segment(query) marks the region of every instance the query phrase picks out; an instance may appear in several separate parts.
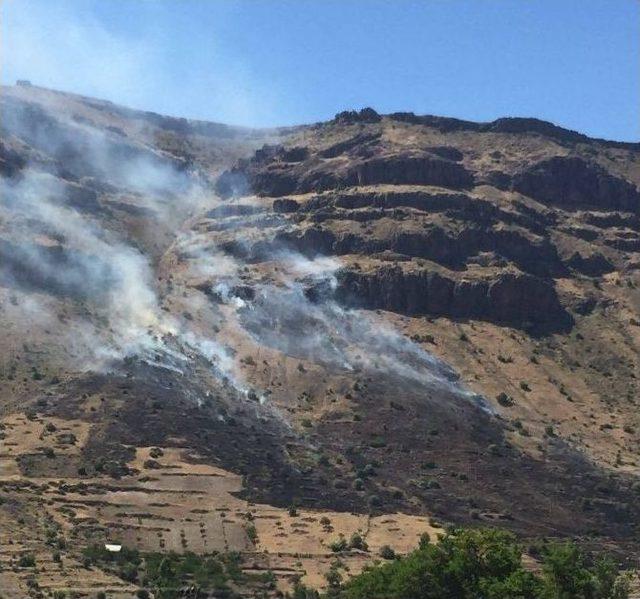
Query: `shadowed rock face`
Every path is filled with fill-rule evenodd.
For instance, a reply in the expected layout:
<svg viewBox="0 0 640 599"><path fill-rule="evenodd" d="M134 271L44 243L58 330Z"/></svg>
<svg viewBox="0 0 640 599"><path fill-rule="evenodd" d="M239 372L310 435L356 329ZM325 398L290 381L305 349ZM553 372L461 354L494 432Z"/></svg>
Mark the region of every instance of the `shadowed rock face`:
<svg viewBox="0 0 640 599"><path fill-rule="evenodd" d="M338 295L344 302L372 309L384 309L411 315L429 314L468 319L485 319L522 328L530 328L534 325L541 329L548 327L558 330L569 328L573 320L561 305L552 285L545 281L523 273L505 273L493 278L469 280L457 280L438 273L429 271L405 272L399 267L386 267L369 274L345 270L338 275Z"/></svg>
<svg viewBox="0 0 640 599"><path fill-rule="evenodd" d="M576 271L586 275L596 277L613 271L614 267L611 262L604 257L601 253L595 253L584 255L575 251L567 261L568 266L569 266Z"/></svg>
<svg viewBox="0 0 640 599"><path fill-rule="evenodd" d="M224 198L253 194L278 197L296 193L303 193L354 186L383 184L402 185L431 185L459 189L471 187L474 177L460 164L461 154L453 148L434 148L411 155L388 153L378 143L378 136L357 136L322 151L319 157L299 148L290 150L280 147L266 147L251 160L244 160L237 166L221 175L216 184L216 191ZM346 155L350 158L348 163L336 164L337 169L327 169L321 160L338 160ZM298 160L290 159L291 151Z"/></svg>
<svg viewBox="0 0 640 599"><path fill-rule="evenodd" d="M252 193L267 196L279 197L297 193L307 193L320 190L341 188L346 186L383 184L436 185L457 188L467 187L471 182L471 177L462 167L437 158L429 157L418 157L406 158L397 157L389 159L373 159L364 161L340 172L332 173L310 170L305 173L304 166L299 167L300 173L291 173L276 168L265 170L233 170L225 172L217 181L216 190L223 198L236 197Z"/></svg>
<svg viewBox="0 0 640 599"><path fill-rule="evenodd" d="M337 255L393 253L397 255L404 255L406 259L421 258L435 262L455 271L464 271L469 260L484 252L494 252L507 261L511 261L524 271L538 276L550 276L563 274L566 270L557 254L556 248L548 239L518 228L510 229L489 228L483 229L472 224L456 230L449 226L435 225L422 230L396 230L389 234L372 237L359 232L334 233L331 229L331 219L350 220L361 222L389 219L389 215L383 211L376 213L311 213L306 217L315 224L310 228L293 231L287 231L277 234L276 240L286 244L309 257L333 254Z"/></svg>
<svg viewBox="0 0 640 599"><path fill-rule="evenodd" d="M462 188L469 187L473 181L471 174L458 164L446 160L428 157L413 157L391 156L368 160L354 166L349 172L346 184L355 182L356 185L363 185L386 184L430 185L454 188Z"/></svg>
<svg viewBox="0 0 640 599"><path fill-rule="evenodd" d="M591 208L607 211L620 211L637 212L640 207L640 193L633 184L609 173L599 165L576 157L553 157L526 168L515 176L513 182L513 189L547 204L553 204L568 210Z"/></svg>

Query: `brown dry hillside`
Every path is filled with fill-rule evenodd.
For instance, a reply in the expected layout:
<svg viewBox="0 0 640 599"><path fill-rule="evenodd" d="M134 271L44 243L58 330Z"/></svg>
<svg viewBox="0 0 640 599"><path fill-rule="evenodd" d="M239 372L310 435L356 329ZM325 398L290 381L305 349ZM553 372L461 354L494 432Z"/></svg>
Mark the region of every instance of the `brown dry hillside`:
<svg viewBox="0 0 640 599"><path fill-rule="evenodd" d="M637 407L640 330L640 145L592 139L535 119L503 119L487 124L403 113L381 116L370 109L337 115L333 121L290 129L248 130L130 110L106 102L34 87L3 87L0 99L0 328L0 581L15 594L70 588L85 594L104 588L128 597L136 587L106 571L89 579L82 575L82 547L114 539L144 551L240 551L247 572L275 571L281 589L299 574L318 586L331 561L330 541L358 530L368 539L370 554L352 553L349 564L355 572L385 543L405 553L422 533L446 523L500 525L525 536L576 537L589 546L613 548L632 567L638 560L640 418ZM50 561L52 538L64 537L63 568ZM16 566L26 552L47 565L36 572Z"/></svg>

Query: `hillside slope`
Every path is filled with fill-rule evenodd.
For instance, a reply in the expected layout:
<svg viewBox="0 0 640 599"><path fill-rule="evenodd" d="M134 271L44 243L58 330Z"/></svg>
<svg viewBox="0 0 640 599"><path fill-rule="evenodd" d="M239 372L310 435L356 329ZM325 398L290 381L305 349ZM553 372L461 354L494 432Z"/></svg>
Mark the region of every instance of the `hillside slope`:
<svg viewBox="0 0 640 599"><path fill-rule="evenodd" d="M406 114L380 116L370 109L337 115L331 122L289 129L247 130L129 110L109 103L34 87L3 88L0 98L0 325L0 408L2 452L0 560L13 563L26 551L48 558L51 535L75 540L65 554L68 574L39 573L39 584L49 589L68 587L85 545L116 538L144 551L237 550L279 573L281 584L302 572L319 584L331 560L328 545L334 535L361 530L374 550L387 543L408 552L420 535L446 523L494 523L526 536L570 536L617 550L631 566L637 561L640 422L635 395L639 371L640 145L591 139L534 119L504 119L485 124ZM26 589L29 571L0 572L15 589ZM125 596L131 590L106 574L100 582ZM349 557L355 572L370 558L357 552Z"/></svg>

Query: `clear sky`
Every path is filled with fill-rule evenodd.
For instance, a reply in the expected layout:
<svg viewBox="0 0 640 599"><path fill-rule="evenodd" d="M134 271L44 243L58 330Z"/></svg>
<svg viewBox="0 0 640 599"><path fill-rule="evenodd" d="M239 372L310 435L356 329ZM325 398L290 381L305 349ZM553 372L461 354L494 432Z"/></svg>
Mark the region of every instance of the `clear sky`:
<svg viewBox="0 0 640 599"><path fill-rule="evenodd" d="M328 119L340 110L371 106L381 112L403 110L485 121L502 116L534 116L599 137L640 141L640 0L39 0L1 0L0 76L5 84L24 77L37 84L101 97L135 107L174 115L256 126L292 124Z"/></svg>

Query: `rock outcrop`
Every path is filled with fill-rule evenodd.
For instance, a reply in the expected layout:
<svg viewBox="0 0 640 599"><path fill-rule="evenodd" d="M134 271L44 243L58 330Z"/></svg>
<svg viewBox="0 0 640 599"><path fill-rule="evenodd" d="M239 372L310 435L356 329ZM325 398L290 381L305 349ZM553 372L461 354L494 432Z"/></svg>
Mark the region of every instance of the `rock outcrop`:
<svg viewBox="0 0 640 599"><path fill-rule="evenodd" d="M637 212L640 207L640 193L634 184L611 174L594 162L589 162L577 157L563 157L557 156L527 167L514 177L512 185L513 189L547 204L556 205L566 210L584 209L593 208L606 211L620 211Z"/></svg>
<svg viewBox="0 0 640 599"><path fill-rule="evenodd" d="M369 274L345 269L339 272L337 296L346 303L371 309L383 309L411 315L428 315L467 319L482 319L527 329L542 329L549 327L558 330L569 328L573 320L561 305L552 285L538 277L516 272L503 272L493 276L478 278L455 278L437 271L423 270L407 271L398 266L380 267Z"/></svg>
<svg viewBox="0 0 640 599"><path fill-rule="evenodd" d="M336 297L349 304L410 314L421 314L485 320L529 329L566 331L571 325L575 301L564 301L556 292L556 280L568 277L599 278L621 267L625 252L640 252L640 238L637 214L640 194L635 184L603 166L592 147L585 155L560 153L528 161L514 161L500 143L504 136L537 141L542 137L570 146L590 140L584 136L534 119L504 119L485 124L407 114L393 114L386 119L369 110L339 114L331 124L316 127L289 145L267 145L219 176L217 192L226 199L251 194L264 196L280 222L270 220L260 235L243 244L231 239L221 244L232 254L254 261L268 260L279 249L290 249L312 259L321 256L341 256L347 264L340 274ZM429 127L441 132L436 143L405 143L396 131L396 127ZM481 153L468 147L456 131L485 135ZM604 143L601 147L627 149L634 146ZM209 217L224 216L221 209ZM363 268L351 268L356 261Z"/></svg>

